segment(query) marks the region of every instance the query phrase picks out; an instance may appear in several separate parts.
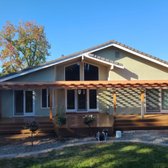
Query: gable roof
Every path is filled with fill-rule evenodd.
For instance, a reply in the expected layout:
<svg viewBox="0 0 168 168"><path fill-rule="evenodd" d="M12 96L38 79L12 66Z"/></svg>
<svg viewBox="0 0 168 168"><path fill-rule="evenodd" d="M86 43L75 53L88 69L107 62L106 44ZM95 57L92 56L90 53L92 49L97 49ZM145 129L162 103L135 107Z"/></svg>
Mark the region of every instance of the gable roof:
<svg viewBox="0 0 168 168"><path fill-rule="evenodd" d="M84 54L89 55L87 56L95 57L98 59L104 59L104 58L92 54L93 52L101 50L112 46L127 52L133 54L137 56L145 59L168 68L168 61L166 61L148 54L140 51L128 46L114 40L110 40L110 41L104 43L87 49L65 56L63 56L52 61L42 64L38 66L27 68L18 72L6 75L2 77L0 77L0 82L2 82L15 78L19 76L22 76L36 71L50 67L67 61L71 60L75 58L80 57ZM114 65L116 65L120 63L113 62ZM107 59L106 61L112 61Z"/></svg>

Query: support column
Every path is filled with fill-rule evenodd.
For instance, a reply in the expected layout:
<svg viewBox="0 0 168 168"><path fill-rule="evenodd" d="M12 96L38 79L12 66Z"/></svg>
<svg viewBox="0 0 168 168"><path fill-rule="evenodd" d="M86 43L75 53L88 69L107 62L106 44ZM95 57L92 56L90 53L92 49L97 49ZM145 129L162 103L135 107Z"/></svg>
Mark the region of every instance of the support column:
<svg viewBox="0 0 168 168"><path fill-rule="evenodd" d="M53 116L53 89L51 87L49 90L50 94L50 98L49 96L50 102L50 107L49 118L52 122Z"/></svg>
<svg viewBox="0 0 168 168"><path fill-rule="evenodd" d="M114 91L113 94L113 103L114 115L116 115L116 108L117 102L116 91Z"/></svg>
<svg viewBox="0 0 168 168"><path fill-rule="evenodd" d="M141 90L141 96L140 94L141 104L141 119L144 119L144 101L145 95L144 90Z"/></svg>

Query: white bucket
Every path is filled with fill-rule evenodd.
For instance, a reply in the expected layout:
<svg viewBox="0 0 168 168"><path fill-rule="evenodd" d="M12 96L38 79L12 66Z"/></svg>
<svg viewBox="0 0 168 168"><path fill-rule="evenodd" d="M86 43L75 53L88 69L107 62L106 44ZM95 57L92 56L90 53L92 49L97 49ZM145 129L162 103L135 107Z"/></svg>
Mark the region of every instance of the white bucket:
<svg viewBox="0 0 168 168"><path fill-rule="evenodd" d="M121 131L116 131L116 138L121 138L122 136L122 135Z"/></svg>

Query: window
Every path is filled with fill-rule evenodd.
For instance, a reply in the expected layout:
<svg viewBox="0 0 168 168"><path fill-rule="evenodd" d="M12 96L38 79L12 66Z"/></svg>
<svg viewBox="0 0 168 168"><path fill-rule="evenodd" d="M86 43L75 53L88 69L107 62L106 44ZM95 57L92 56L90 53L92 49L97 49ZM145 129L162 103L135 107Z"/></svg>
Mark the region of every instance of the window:
<svg viewBox="0 0 168 168"><path fill-rule="evenodd" d="M78 89L76 90L67 90L67 98L66 103L67 107L67 111L87 111L96 110L97 108L97 91L93 89Z"/></svg>
<svg viewBox="0 0 168 168"><path fill-rule="evenodd" d="M50 94L48 89L42 89L42 108L49 108L50 106Z"/></svg>
<svg viewBox="0 0 168 168"><path fill-rule="evenodd" d="M96 67L96 66L85 63L84 66L84 80L98 80L98 67Z"/></svg>
<svg viewBox="0 0 168 168"><path fill-rule="evenodd" d="M163 89L162 92L162 110L168 110L168 89Z"/></svg>
<svg viewBox="0 0 168 168"><path fill-rule="evenodd" d="M87 110L87 94L86 89L80 89L78 90L77 91L77 99L78 105L77 108L78 106L78 111L83 110Z"/></svg>
<svg viewBox="0 0 168 168"><path fill-rule="evenodd" d="M76 81L80 80L80 65L78 64L72 64L74 65L67 66L65 69L65 80L68 81Z"/></svg>
<svg viewBox="0 0 168 168"><path fill-rule="evenodd" d="M15 106L14 110L14 114L17 115L33 115L34 109L34 92L31 90L15 90L14 93L14 106Z"/></svg>
<svg viewBox="0 0 168 168"><path fill-rule="evenodd" d="M31 113L33 110L33 92L31 91L25 91L25 103L26 101L25 105L25 109L26 113Z"/></svg>
<svg viewBox="0 0 168 168"><path fill-rule="evenodd" d="M24 111L24 94L23 90L18 90L14 92L16 94L14 94L15 108L15 114L18 115L23 115Z"/></svg>
<svg viewBox="0 0 168 168"><path fill-rule="evenodd" d="M89 90L89 108L92 109L97 109L97 91L95 90Z"/></svg>
<svg viewBox="0 0 168 168"><path fill-rule="evenodd" d="M67 108L68 110L72 110L75 109L75 90L67 90Z"/></svg>
<svg viewBox="0 0 168 168"><path fill-rule="evenodd" d="M146 92L146 111L149 112L159 112L160 110L160 90L158 89L147 89Z"/></svg>

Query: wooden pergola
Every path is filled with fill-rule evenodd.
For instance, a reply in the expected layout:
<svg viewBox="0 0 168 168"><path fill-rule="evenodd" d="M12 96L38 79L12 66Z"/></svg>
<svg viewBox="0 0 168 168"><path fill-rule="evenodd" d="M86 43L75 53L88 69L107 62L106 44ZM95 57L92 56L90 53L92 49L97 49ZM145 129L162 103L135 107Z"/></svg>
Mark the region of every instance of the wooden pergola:
<svg viewBox="0 0 168 168"><path fill-rule="evenodd" d="M140 96L141 106L141 117L144 118L144 106L145 88L168 88L168 80L123 80L121 81L65 81L45 82L4 82L0 83L0 89L37 89L50 88L50 93L51 91L50 98L50 119L52 119L52 93L53 89L96 89L111 88L114 90L113 93L113 103L114 113L116 113L117 100L116 89L131 88L136 88L141 90Z"/></svg>

